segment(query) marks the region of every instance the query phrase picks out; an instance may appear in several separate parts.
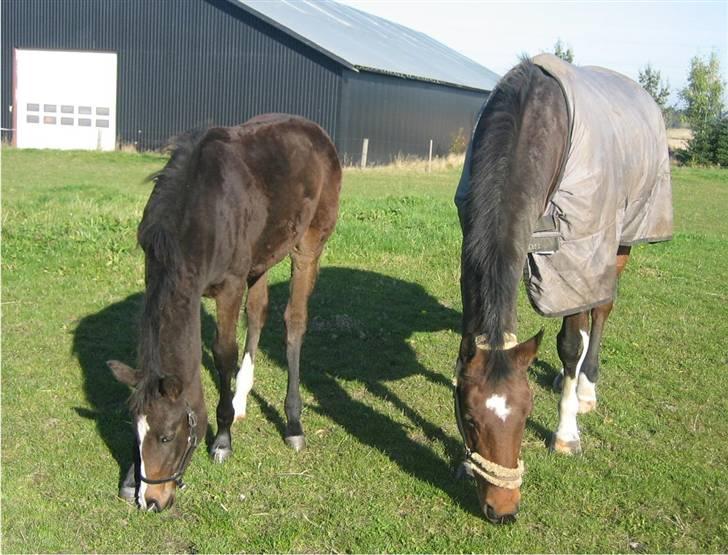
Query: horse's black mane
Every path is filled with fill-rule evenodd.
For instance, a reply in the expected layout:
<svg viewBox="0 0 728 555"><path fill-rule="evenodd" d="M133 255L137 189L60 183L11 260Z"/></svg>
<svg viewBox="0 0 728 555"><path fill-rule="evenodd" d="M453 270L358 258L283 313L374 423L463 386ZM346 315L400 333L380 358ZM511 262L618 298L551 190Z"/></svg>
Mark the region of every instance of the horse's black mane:
<svg viewBox="0 0 728 555"><path fill-rule="evenodd" d="M138 241L145 253L145 274L146 290L141 318L138 348L138 365L144 376L142 383L131 396L129 403L133 413L143 412L145 405L159 395L158 385L161 374L159 332L162 315L173 292L177 287L182 261L178 237L178 228L185 200L184 189L192 175L199 146L208 129L196 129L182 134L172 139L169 146L170 158L163 169L149 176L148 181L154 182L154 188L146 206L137 233Z"/></svg>
<svg viewBox="0 0 728 555"><path fill-rule="evenodd" d="M527 243L532 230L530 203L537 202L531 184L512 179L515 157L525 105L537 75L542 75L540 68L528 60L523 61L506 74L491 93L477 126L473 139L470 191L466 200L464 218L464 262L468 271L473 271L480 285L480 321L476 324L477 333L487 335L491 348L496 349L502 346L504 332L515 332L517 291L527 253Z"/></svg>

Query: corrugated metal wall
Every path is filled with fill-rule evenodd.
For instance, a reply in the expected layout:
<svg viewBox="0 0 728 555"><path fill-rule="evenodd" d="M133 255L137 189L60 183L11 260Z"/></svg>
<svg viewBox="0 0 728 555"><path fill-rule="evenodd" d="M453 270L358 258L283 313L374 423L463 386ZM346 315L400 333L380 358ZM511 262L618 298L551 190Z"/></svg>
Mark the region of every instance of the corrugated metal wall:
<svg viewBox="0 0 728 555"><path fill-rule="evenodd" d="M342 96L342 106L337 143L340 152L345 154L346 162L356 164L360 163L363 138L369 138L367 163L381 164L390 162L398 155L427 158L429 149L429 140L433 139L433 156L447 155L457 133L464 133L469 140L477 114L489 93L469 90L362 71L357 73L345 69Z"/></svg>
<svg viewBox="0 0 728 555"><path fill-rule="evenodd" d="M108 51L118 52L118 84L117 111L119 140L124 143L139 143L142 148L157 148L170 136L199 125L234 125L263 112L288 112L302 115L319 123L336 139L342 68L319 53L223 0L2 0L2 128L12 127L12 53L14 48Z"/></svg>

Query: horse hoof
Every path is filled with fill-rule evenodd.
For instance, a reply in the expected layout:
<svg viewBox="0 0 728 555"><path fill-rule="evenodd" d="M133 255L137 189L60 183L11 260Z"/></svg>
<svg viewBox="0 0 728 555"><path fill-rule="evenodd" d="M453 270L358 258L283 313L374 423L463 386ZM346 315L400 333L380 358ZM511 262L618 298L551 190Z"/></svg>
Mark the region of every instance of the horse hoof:
<svg viewBox="0 0 728 555"><path fill-rule="evenodd" d="M581 400L580 398L579 403L578 414L584 414L588 413L592 411L596 408L596 403L597 405L596 399L586 400Z"/></svg>
<svg viewBox="0 0 728 555"><path fill-rule="evenodd" d="M296 452L299 452L305 448L305 435L296 435L294 436L289 436L285 438L285 443Z"/></svg>
<svg viewBox="0 0 728 555"><path fill-rule="evenodd" d="M222 463L232 455L232 449L224 447L218 447L212 449L210 454L214 462L219 464Z"/></svg>
<svg viewBox="0 0 728 555"><path fill-rule="evenodd" d="M125 501L131 502L135 502L136 498L136 486L130 486L122 485L119 490L118 496Z"/></svg>
<svg viewBox="0 0 728 555"><path fill-rule="evenodd" d="M549 448L550 451L569 455L577 455L581 453L581 448L580 439L567 441L561 440L554 434L551 441Z"/></svg>
<svg viewBox="0 0 728 555"><path fill-rule="evenodd" d="M464 480L469 480L474 478L471 466L465 462L461 462L457 467L455 471L455 479L459 481Z"/></svg>
<svg viewBox="0 0 728 555"><path fill-rule="evenodd" d="M553 381L552 386L553 390L557 393L562 391L563 379L563 374L564 372L562 368L560 371L555 377Z"/></svg>
<svg viewBox="0 0 728 555"><path fill-rule="evenodd" d="M237 423L242 421L245 419L246 415L245 413L239 414L236 413L234 417L233 423Z"/></svg>

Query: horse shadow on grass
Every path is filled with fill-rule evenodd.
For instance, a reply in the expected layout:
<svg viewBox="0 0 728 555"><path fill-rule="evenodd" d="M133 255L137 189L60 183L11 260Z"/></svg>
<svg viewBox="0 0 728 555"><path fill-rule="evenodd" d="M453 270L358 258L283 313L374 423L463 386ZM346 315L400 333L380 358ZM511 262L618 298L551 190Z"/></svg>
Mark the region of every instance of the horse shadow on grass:
<svg viewBox="0 0 728 555"><path fill-rule="evenodd" d="M441 394L449 401L451 394L451 361L442 369L433 370L422 365L409 341L415 333L459 329L460 313L441 304L419 285L369 271L335 267L323 268L309 304L309 323L301 354L301 383L313 396L312 410L328 418L362 443L380 451L407 473L444 491L462 507L476 514L480 513L474 493L457 484L453 476L453 464L462 454L461 442L421 415L417 408L417 396L405 400L390 386L391 382L416 375L422 376L441 389ZM271 286L268 322L261 336L260 348L283 369L287 368L283 314L288 298L288 281ZM355 382L379 400L391 405L410 422L404 425L350 395L341 382ZM264 416L283 434L284 420L281 411L253 391L253 399L259 403ZM450 460L445 460L426 445L410 437L413 429L423 433L429 441L440 443Z"/></svg>
<svg viewBox="0 0 728 555"><path fill-rule="evenodd" d="M125 298L81 319L74 330L72 351L79 361L83 374L84 393L91 408L75 407L77 415L95 421L100 436L119 466L119 484L128 469L133 462L135 439L126 402L130 392L129 388L115 380L106 364L108 359L117 359L133 365L136 359L136 335L133 330L137 329L138 320L143 300L143 293L135 293Z"/></svg>
<svg viewBox="0 0 728 555"><path fill-rule="evenodd" d="M417 398L404 399L390 386L391 382L418 374L437 386L448 400L451 394L450 365L437 371L422 365L409 341L415 333L459 329L460 313L441 304L419 285L373 272L345 268L329 267L322 269L309 305L309 325L302 351L301 382L314 398L311 409L330 419L364 444L379 450L407 473L442 490L465 510L481 515L473 490L454 481L453 467L462 455L462 442L421 415L417 408ZM114 379L106 365L108 359L118 359L131 364L136 360L136 332L144 296L140 291L81 319L74 332L73 352L79 361L84 376L84 391L90 408L76 407L77 414L95 421L100 436L119 466L119 484L133 461L135 440L126 402L130 390ZM261 337L260 348L285 371L287 367L282 314L288 299L288 282L271 285L269 318ZM372 396L395 407L410 422L403 425L350 395L341 382L356 381ZM258 404L264 417L283 435L286 422L280 409L284 399L269 401L253 390L250 395ZM215 331L214 318L202 308L203 364L217 382L217 374L209 354ZM448 460L442 458L426 445L410 436L413 429L421 431L428 440L442 444Z"/></svg>

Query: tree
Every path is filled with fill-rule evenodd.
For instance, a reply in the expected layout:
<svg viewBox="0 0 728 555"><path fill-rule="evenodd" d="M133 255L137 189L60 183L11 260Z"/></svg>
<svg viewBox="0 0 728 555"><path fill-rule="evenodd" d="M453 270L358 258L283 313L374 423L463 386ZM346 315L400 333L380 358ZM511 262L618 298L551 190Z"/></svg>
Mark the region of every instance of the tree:
<svg viewBox="0 0 728 555"><path fill-rule="evenodd" d="M714 157L713 162L723 167L728 167L728 116L724 116L714 127L714 133L715 135L713 140L714 148Z"/></svg>
<svg viewBox="0 0 728 555"><path fill-rule="evenodd" d="M723 98L725 83L721 78L719 60L717 55L714 51L706 62L697 56L692 59L688 79L688 85L680 92L680 96L686 104L686 116L693 132L693 139L689 142L688 151L690 160L695 163L716 163L716 142L720 134L717 129L724 109Z"/></svg>
<svg viewBox="0 0 728 555"><path fill-rule="evenodd" d="M574 53L571 47L564 44L559 37L554 46L554 54L558 57L572 64L574 60Z"/></svg>
<svg viewBox="0 0 728 555"><path fill-rule="evenodd" d="M649 62L648 62L644 69L640 69L638 73L638 80L640 84L653 98L663 113L663 117L665 117L667 99L670 93L669 84L668 82L663 83L660 71L653 68Z"/></svg>

